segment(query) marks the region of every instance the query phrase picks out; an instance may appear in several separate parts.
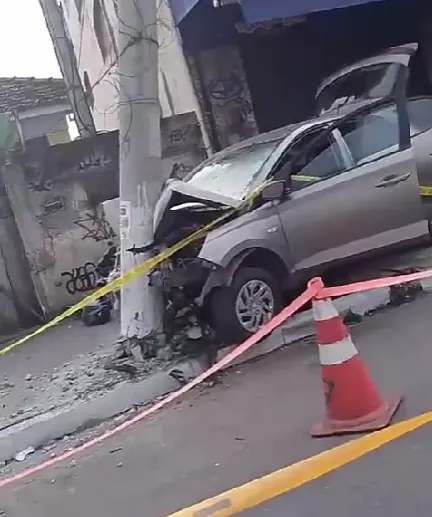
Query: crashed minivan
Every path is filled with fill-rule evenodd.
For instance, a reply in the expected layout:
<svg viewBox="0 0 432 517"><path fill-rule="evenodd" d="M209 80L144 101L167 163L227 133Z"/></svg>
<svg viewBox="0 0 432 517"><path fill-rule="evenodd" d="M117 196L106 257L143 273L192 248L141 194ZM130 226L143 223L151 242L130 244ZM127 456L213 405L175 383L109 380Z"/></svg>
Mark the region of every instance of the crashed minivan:
<svg viewBox="0 0 432 517"><path fill-rule="evenodd" d="M420 195L420 188L432 187L432 97L406 97L410 59L418 48L415 43L389 49L379 55L348 66L323 82L317 93L318 117L251 138L221 151L202 163L182 180L170 180L166 185L157 204L154 217L155 231L153 245L160 249L169 246L224 214L223 221L201 238L177 253L151 274L151 281L160 284L171 300L177 300L176 311L187 305L194 307L201 321L211 326L220 342L234 344L254 332L274 316L298 288L313 276L350 261L429 239L431 214ZM245 208L244 200L265 182L260 194Z"/></svg>

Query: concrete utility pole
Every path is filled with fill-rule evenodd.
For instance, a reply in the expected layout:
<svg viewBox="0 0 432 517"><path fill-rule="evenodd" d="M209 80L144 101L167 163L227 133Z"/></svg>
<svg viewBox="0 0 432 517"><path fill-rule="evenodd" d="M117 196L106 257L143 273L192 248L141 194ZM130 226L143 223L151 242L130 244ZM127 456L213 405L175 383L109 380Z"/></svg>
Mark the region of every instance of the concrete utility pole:
<svg viewBox="0 0 432 517"><path fill-rule="evenodd" d="M118 65L119 91L120 169L120 221L122 274L147 257L140 255L135 256L126 250L134 245L142 246L151 242L153 238L153 210L162 186L161 145L160 122L161 112L159 103L158 78L157 9L156 0L118 0L118 45L120 57ZM121 297L121 333L125 338L141 338L155 331L161 331L162 305L157 292L148 286L148 277L144 275L122 287Z"/></svg>
<svg viewBox="0 0 432 517"><path fill-rule="evenodd" d="M39 0L53 44L55 52L64 80L66 84L70 101L79 133L81 137L93 136L96 132L93 117L87 101L86 96L81 81L73 47L65 28L65 24L61 8L58 4L57 0Z"/></svg>

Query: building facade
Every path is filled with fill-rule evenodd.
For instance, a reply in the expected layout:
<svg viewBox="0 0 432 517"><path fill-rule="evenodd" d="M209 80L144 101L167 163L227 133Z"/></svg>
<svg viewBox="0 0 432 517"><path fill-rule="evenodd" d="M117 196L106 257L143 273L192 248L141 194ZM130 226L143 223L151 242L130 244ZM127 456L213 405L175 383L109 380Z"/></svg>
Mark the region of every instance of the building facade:
<svg viewBox="0 0 432 517"><path fill-rule="evenodd" d="M72 42L80 76L93 114L96 131L109 131L118 129L117 106L118 83L116 66L121 49L117 46L117 0L60 0L67 32ZM160 103L163 118L186 113L196 112L200 121L200 111L186 62L168 3L164 0L158 0L159 60Z"/></svg>
<svg viewBox="0 0 432 517"><path fill-rule="evenodd" d="M413 42L419 43L420 49L416 57L415 74L411 81L415 94L432 94L432 62L431 58L432 40L430 29L432 22L432 3L427 0L170 0L175 19L190 63L200 81L200 96L222 147L248 135L254 130L264 132L311 117L316 113L315 94L322 80L347 64L372 55L392 46Z"/></svg>
<svg viewBox="0 0 432 517"><path fill-rule="evenodd" d="M315 93L321 81L340 67L389 47L413 41L420 42L421 71L416 80L419 91L428 91L432 76L431 56L432 40L429 29L432 18L432 7L429 0L268 0L157 0L159 4L159 25L160 63L159 78L161 107L164 118L192 112L197 114L207 149L218 150L260 132L266 131L310 117L315 113ZM98 131L118 129L116 102L118 86L116 64L120 52L116 39L117 23L116 0L55 0L60 2L82 84Z"/></svg>

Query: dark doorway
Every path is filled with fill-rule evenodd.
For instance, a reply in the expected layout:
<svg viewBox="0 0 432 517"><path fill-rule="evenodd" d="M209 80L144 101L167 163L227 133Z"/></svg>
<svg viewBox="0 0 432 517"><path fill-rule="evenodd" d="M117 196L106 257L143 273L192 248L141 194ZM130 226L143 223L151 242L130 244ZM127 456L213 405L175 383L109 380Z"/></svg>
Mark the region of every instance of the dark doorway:
<svg viewBox="0 0 432 517"><path fill-rule="evenodd" d="M424 8L420 2L404 0L390 0L360 6L314 14L307 17L305 21L291 27L277 26L269 30L257 30L250 34L240 34L239 41L247 78L253 101L256 119L260 132L266 131L312 117L315 111L314 100L316 90L322 79L345 65L376 53L388 47L414 41L420 41L420 21ZM421 49L414 65L414 74L411 79L411 88L417 93L428 93L429 85Z"/></svg>

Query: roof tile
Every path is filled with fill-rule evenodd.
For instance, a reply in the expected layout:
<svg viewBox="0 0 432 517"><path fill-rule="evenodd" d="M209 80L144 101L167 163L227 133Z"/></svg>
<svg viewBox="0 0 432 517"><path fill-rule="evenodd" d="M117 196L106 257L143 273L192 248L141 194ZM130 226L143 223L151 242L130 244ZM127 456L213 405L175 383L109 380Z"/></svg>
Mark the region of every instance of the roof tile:
<svg viewBox="0 0 432 517"><path fill-rule="evenodd" d="M17 77L8 78L0 77L0 113L15 111L20 112L29 109L56 104L64 104L69 102L66 86L63 79L51 78Z"/></svg>

